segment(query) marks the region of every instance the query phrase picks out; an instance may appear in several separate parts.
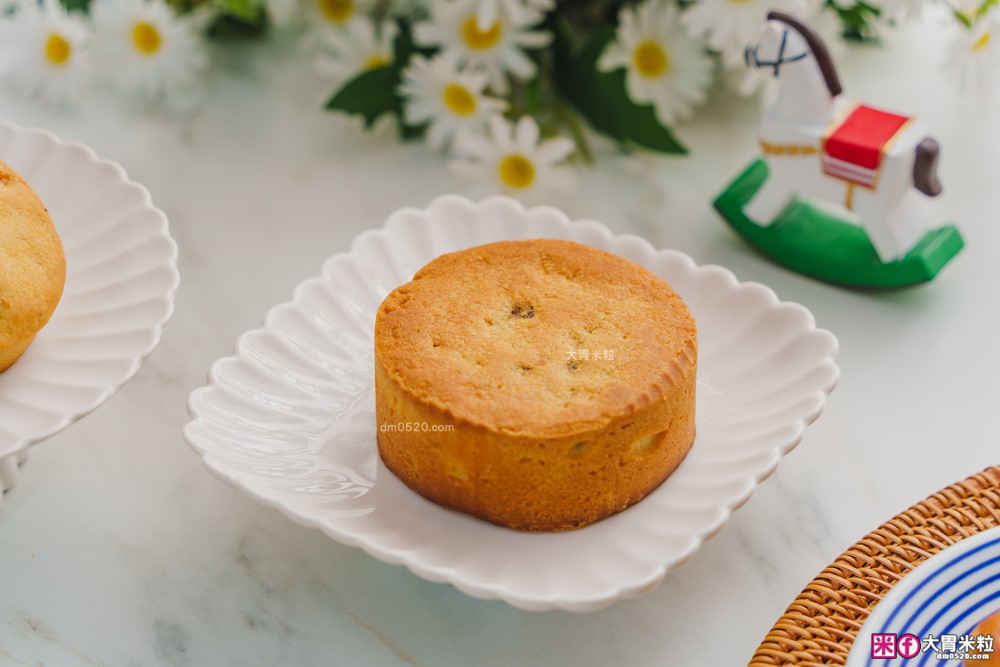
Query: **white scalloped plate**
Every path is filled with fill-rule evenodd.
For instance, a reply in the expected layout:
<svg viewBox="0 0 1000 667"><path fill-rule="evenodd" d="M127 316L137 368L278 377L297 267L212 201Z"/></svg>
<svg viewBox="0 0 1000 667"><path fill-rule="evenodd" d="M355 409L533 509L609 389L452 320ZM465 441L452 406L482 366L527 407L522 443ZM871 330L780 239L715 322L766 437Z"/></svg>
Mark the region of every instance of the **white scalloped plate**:
<svg viewBox="0 0 1000 667"><path fill-rule="evenodd" d="M47 131L20 128L0 120L0 156L26 179L47 206L63 243L67 261L67 279L62 299L51 319L18 362L0 376L0 491L16 482L17 462L23 459L28 447L57 433L102 404L138 371L142 361L160 341L162 328L171 315L179 277L176 266L177 247L169 234L166 216L152 205L148 190L129 180L121 166L98 158L87 146L59 139Z"/></svg>
<svg viewBox="0 0 1000 667"><path fill-rule="evenodd" d="M503 600L521 609L590 611L651 590L699 548L801 439L806 426L818 417L838 378L836 338L815 326L812 315L800 305L779 302L772 290L758 284L740 283L723 267L699 267L682 252L655 249L641 237L613 235L597 222L572 222L552 207L526 210L508 198L492 198L476 204L457 197L443 197L424 211L405 209L393 215L383 228L359 235L348 253L336 255L326 262L321 276L300 284L292 301L270 310L263 328L246 334L237 343L236 356L218 361L210 371L210 385L192 393L185 436L214 475L303 525L320 529L337 541L359 547L380 560L404 565L424 579L449 583L475 597ZM522 534L440 508L413 493L383 467L376 451L373 382L373 331L376 309L385 295L439 254L498 240L534 237L571 239L613 252L642 264L668 280L688 303L699 325L698 436L690 454L667 482L631 509L579 531L554 534Z"/></svg>

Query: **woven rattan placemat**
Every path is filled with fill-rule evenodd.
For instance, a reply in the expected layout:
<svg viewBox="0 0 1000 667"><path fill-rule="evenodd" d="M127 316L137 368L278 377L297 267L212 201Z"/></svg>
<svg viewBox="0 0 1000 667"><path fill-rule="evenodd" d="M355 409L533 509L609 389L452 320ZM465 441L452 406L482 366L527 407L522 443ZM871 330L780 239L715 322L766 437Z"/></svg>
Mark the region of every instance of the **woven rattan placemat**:
<svg viewBox="0 0 1000 667"><path fill-rule="evenodd" d="M875 606L899 580L931 556L969 536L1000 525L1000 466L996 466L946 488L900 514L866 536L841 555L808 585L775 624L751 660L750 667L788 666L815 667L833 665L844 665L856 635Z"/></svg>

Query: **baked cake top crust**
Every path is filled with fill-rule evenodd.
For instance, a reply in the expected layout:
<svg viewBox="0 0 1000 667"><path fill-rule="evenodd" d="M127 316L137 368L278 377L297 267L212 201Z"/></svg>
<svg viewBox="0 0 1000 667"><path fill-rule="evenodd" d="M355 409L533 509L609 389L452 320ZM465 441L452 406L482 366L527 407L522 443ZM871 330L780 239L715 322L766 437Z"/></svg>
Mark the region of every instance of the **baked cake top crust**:
<svg viewBox="0 0 1000 667"><path fill-rule="evenodd" d="M664 280L622 257L569 241L543 239L494 243L440 256L419 271L411 282L394 290L383 302L376 316L375 352L386 372L411 396L441 411L443 419L461 420L507 434L534 437L561 437L600 426L655 402L687 374L696 360L696 327L686 305Z"/></svg>

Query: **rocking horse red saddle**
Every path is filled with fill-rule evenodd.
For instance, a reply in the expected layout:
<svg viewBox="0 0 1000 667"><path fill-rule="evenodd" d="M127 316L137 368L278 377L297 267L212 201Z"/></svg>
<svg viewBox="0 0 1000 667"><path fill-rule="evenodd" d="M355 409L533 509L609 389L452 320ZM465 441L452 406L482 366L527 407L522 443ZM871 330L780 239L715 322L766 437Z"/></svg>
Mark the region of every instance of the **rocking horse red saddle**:
<svg viewBox="0 0 1000 667"><path fill-rule="evenodd" d="M858 104L850 112L847 117L830 128L823 142L822 153L822 167L825 174L868 188L873 188L877 183L879 171L885 153L906 126L910 124L912 118L877 109L863 104Z"/></svg>

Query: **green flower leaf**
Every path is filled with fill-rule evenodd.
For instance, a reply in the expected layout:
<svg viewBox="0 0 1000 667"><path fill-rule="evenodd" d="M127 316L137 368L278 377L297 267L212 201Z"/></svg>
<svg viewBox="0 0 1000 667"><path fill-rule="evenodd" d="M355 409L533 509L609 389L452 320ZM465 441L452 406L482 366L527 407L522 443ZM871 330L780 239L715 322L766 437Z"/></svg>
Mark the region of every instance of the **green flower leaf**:
<svg viewBox="0 0 1000 667"><path fill-rule="evenodd" d="M977 17L980 17L988 13L992 8L996 7L999 3L995 0L984 0L980 6L977 11Z"/></svg>
<svg viewBox="0 0 1000 667"><path fill-rule="evenodd" d="M638 104L629 98L626 87L626 72L623 68L608 73L597 70L597 62L604 50L614 38L614 29L607 26L594 33L580 49L573 49L571 30L564 26L557 47L558 69L558 82L563 94L573 107L598 131L625 145L631 145L666 154L687 154L687 149L677 139L671 129L660 122L651 104Z"/></svg>
<svg viewBox="0 0 1000 667"><path fill-rule="evenodd" d="M390 113L398 115L402 114L402 100L397 91L400 80L400 68L394 65L389 65L364 72L349 81L330 98L326 105L327 110L344 112L350 115L359 115L363 117L366 129L370 129L383 114Z"/></svg>
<svg viewBox="0 0 1000 667"><path fill-rule="evenodd" d="M89 10L90 0L61 0L62 5L66 11L81 11L86 12Z"/></svg>
<svg viewBox="0 0 1000 667"><path fill-rule="evenodd" d="M260 3L256 0L220 0L220 5L226 14L246 23L255 23L262 18L262 8Z"/></svg>
<svg viewBox="0 0 1000 667"><path fill-rule="evenodd" d="M253 23L244 21L223 13L218 16L208 27L207 34L213 40L232 43L262 38L266 34L267 24L262 20Z"/></svg>
<svg viewBox="0 0 1000 667"><path fill-rule="evenodd" d="M333 94L326 104L326 109L360 116L364 119L365 129L370 129L380 117L387 113L394 114L397 118L401 138L410 139L420 135L422 128L414 128L406 125L403 118L404 101L398 91L402 80L402 74L413 53L422 52L415 49L409 27L405 22L401 22L399 31L394 44L394 55L392 64L359 73Z"/></svg>
<svg viewBox="0 0 1000 667"><path fill-rule="evenodd" d="M881 9L863 0L859 0L851 6L841 7L835 4L830 0L826 0L825 10L836 12L844 28L843 33L844 38L860 41L877 42L877 33L874 22L881 14Z"/></svg>

